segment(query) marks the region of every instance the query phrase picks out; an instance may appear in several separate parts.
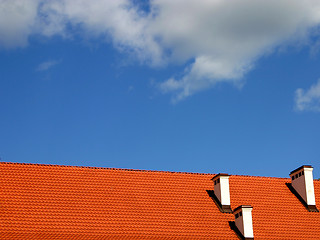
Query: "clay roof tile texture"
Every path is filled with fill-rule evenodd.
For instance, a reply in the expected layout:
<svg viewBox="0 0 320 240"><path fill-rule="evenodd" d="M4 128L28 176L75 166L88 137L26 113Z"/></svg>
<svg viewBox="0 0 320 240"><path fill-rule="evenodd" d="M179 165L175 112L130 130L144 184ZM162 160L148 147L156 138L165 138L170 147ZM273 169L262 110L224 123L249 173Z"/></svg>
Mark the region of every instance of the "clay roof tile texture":
<svg viewBox="0 0 320 240"><path fill-rule="evenodd" d="M211 179L216 174L199 174L102 168L31 164L7 163L0 163L0 239L239 239L228 223L234 220L234 215L220 212L217 206L208 194L214 187ZM286 185L291 180L287 178L256 177L231 175L229 179L231 204L232 209L242 205L251 205L253 209L252 214L254 235L255 239L320 239L320 212L308 212L301 202L294 196ZM314 180L316 203L320 203L320 181Z"/></svg>

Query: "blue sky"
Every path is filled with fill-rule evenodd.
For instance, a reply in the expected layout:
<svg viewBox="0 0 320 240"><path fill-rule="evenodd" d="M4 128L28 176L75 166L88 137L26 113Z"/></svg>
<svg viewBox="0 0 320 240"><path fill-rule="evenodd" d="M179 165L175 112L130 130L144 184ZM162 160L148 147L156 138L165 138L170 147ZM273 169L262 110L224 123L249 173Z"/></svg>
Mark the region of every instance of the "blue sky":
<svg viewBox="0 0 320 240"><path fill-rule="evenodd" d="M249 1L231 0L232 4L219 1L111 1L93 0L89 2L82 0L27 1L11 0L0 0L0 153L1 161L178 171L253 175L287 177L290 171L304 164L311 164L314 168L314 178L320 178L320 43L319 39L320 5L319 1Z"/></svg>

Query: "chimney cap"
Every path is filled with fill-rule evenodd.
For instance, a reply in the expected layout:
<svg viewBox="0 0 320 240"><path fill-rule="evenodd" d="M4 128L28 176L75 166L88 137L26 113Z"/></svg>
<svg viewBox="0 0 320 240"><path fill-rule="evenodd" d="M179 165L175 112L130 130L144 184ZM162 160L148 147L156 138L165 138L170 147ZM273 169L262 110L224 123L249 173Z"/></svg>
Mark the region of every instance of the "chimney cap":
<svg viewBox="0 0 320 240"><path fill-rule="evenodd" d="M225 173L218 173L220 174L216 174L211 180L213 180L221 176L231 176L229 174Z"/></svg>
<svg viewBox="0 0 320 240"><path fill-rule="evenodd" d="M302 169L308 168L312 168L312 169L314 168L310 165L304 165L302 166L301 166L298 168L290 172L290 175Z"/></svg>
<svg viewBox="0 0 320 240"><path fill-rule="evenodd" d="M246 208L252 208L250 209L254 208L250 205L241 205L239 206L233 210L233 213L241 209Z"/></svg>

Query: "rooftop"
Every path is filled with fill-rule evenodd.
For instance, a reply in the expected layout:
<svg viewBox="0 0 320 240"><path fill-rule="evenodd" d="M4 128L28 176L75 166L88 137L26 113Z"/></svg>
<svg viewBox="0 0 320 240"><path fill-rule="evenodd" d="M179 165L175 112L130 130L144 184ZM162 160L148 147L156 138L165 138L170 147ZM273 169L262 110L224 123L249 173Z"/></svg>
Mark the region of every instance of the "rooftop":
<svg viewBox="0 0 320 240"><path fill-rule="evenodd" d="M8 163L0 162L0 239L146 239L239 239L230 226L230 222L234 221L234 215L221 212L209 195L213 188L213 184L211 180L216 174L200 174L103 168L32 164ZM255 239L301 239L301 233L305 234L303 239L320 239L320 212L308 212L305 207L285 184L291 182L290 178L258 177L230 175L230 196L232 210L241 205L251 205L253 209L252 214ZM316 203L320 203L320 181L314 180Z"/></svg>

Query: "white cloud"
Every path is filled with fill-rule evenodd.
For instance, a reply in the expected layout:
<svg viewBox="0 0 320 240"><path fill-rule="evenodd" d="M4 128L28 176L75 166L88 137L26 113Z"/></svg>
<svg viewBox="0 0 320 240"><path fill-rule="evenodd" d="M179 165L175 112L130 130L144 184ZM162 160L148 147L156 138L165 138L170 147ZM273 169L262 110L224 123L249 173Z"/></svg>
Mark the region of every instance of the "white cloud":
<svg viewBox="0 0 320 240"><path fill-rule="evenodd" d="M320 23L320 2L312 1L274 1L254 1L246 0L240 1L235 0L231 1L202 1L201 3L193 1L160 1L159 6L159 15L154 24L161 29L163 45L172 49L172 58L185 60L194 59L193 63L187 67L183 76L179 78L170 78L159 86L165 92L175 92L174 101L180 100L204 89L209 88L220 82L229 82L235 84L239 84L244 76L254 65L258 58L273 51L278 47L283 47L296 41L307 42L308 32ZM180 9L181 5L185 6Z"/></svg>
<svg viewBox="0 0 320 240"><path fill-rule="evenodd" d="M21 47L26 46L28 41L28 36L33 32L33 28L35 24L37 15L37 9L39 2L38 0L30 0L26 1L16 0L0 0L0 47L8 48Z"/></svg>
<svg viewBox="0 0 320 240"><path fill-rule="evenodd" d="M61 61L52 60L48 60L50 61L46 61L38 65L38 68L37 66L36 71L45 71L51 68L59 63Z"/></svg>
<svg viewBox="0 0 320 240"><path fill-rule="evenodd" d="M72 38L75 34L79 34L86 38L104 38L108 42L112 42L117 49L133 55L141 62L155 66L164 66L168 64L183 64L192 61L180 78L173 77L158 85L163 92L174 94L174 101L180 100L197 92L211 87L220 82L227 82L238 85L248 71L252 69L257 59L266 54L270 54L278 48L288 46L296 43L303 44L310 44L310 34L316 35L320 20L320 1L316 0L303 1L299 0L231 0L227 1L217 0L150 0L150 12L143 11L137 5L137 1L123 0L114 1L100 0L54 0L50 1L38 0L21 1L17 0L0 0L0 46L7 48L26 45L29 36L36 34L47 36L59 35L65 38Z"/></svg>
<svg viewBox="0 0 320 240"><path fill-rule="evenodd" d="M226 60L221 59L217 60L209 56L199 56L191 66L185 70L184 76L179 80L172 78L164 82L159 85L160 89L164 92L175 92L177 93L173 99L173 103L179 101L191 95L196 92L200 91L204 89L209 88L220 82L228 82L237 85L241 85L241 80L243 76L246 72L250 70L252 64L245 62L234 62Z"/></svg>
<svg viewBox="0 0 320 240"><path fill-rule="evenodd" d="M74 0L72 1L62 0L45 1L40 9L41 15L38 25L41 32L48 36L58 34L64 36L71 35L68 31L68 25L90 38L103 37L107 40L111 39L115 47L121 51L125 51L134 54L136 58L143 62L147 62L153 65L157 65L162 63L161 55L162 51L161 46L154 40L154 36L149 33L147 29L149 18L145 13L140 11L137 7L127 0L108 1L98 0Z"/></svg>
<svg viewBox="0 0 320 240"><path fill-rule="evenodd" d="M304 90L300 88L296 90L295 95L295 106L298 111L313 111L320 112L320 78L317 83L311 86L308 90Z"/></svg>

